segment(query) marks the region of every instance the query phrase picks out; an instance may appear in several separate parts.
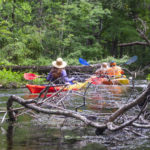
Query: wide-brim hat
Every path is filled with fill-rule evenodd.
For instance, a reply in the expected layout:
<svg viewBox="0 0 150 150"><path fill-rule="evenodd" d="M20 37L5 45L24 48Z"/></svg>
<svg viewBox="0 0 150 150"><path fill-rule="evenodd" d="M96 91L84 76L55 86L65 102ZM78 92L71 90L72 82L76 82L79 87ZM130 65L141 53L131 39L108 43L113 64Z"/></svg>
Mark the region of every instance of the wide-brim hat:
<svg viewBox="0 0 150 150"><path fill-rule="evenodd" d="M53 61L52 64L54 67L59 68L64 68L68 65L67 64L65 61L64 62L62 58L57 58L56 61Z"/></svg>

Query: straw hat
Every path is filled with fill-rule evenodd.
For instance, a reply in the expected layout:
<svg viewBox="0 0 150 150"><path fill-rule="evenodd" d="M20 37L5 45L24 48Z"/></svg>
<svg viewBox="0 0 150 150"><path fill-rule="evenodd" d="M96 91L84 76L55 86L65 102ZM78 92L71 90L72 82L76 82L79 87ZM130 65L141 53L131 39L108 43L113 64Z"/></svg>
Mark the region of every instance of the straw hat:
<svg viewBox="0 0 150 150"><path fill-rule="evenodd" d="M64 68L68 65L67 64L65 61L64 62L62 58L57 58L56 61L53 61L52 64L54 67L59 68Z"/></svg>

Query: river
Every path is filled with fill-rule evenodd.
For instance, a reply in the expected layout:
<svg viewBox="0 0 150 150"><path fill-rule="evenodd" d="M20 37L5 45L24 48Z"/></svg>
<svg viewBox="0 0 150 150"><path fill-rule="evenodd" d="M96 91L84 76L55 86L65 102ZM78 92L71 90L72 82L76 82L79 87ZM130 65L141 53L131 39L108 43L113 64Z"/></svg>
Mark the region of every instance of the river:
<svg viewBox="0 0 150 150"><path fill-rule="evenodd" d="M140 136L133 133L128 133L124 131L120 133L112 133L108 131L102 135L98 136L95 135L95 129L76 126L72 127L71 125L67 127L55 127L49 126L49 122L44 120L40 121L32 118L28 116L24 115L24 116L20 117L16 122L12 124L6 121L2 122L4 123L0 125L0 150L65 150L100 150L105 149L112 150L121 149L125 150L134 149L140 149L145 150L150 149L150 145L149 140L150 136L149 133L149 129L139 129L135 131L139 133L147 132L146 136ZM87 103L87 106L83 108L79 108L79 111L87 113L108 113L116 110L116 100L117 102L117 107L119 104L119 102L127 100L129 95L133 94L134 97L138 93L131 93L131 88L122 94L125 89L119 88L117 86L117 90L112 87L108 89L108 86L105 90L105 92L107 88L107 92L104 96L104 90L100 92L98 88L91 89L91 87L87 93L86 97L89 97L89 92L91 97L86 99ZM29 96L29 91L25 88L18 89L0 89L0 111L5 111L6 107L6 103L8 99L11 95L16 95L25 98ZM139 93L146 87L147 83L145 80L138 80L135 84L136 89ZM82 101L82 99L78 99L79 93L75 93L74 96L75 98L70 97L71 99L70 104L78 106ZM0 113L0 121L1 121L5 113ZM99 94L92 93L93 90ZM114 95L112 97L112 90L113 92ZM105 102L103 100L105 96Z"/></svg>

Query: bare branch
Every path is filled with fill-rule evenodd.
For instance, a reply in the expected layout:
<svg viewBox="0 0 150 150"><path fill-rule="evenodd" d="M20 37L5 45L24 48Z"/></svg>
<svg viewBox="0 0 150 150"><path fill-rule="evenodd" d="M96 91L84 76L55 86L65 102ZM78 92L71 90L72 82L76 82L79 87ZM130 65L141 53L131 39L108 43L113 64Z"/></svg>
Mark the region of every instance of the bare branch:
<svg viewBox="0 0 150 150"><path fill-rule="evenodd" d="M113 123L114 122L108 122L107 125L108 129L110 129L112 131L116 131L122 129L127 126L131 125L132 123L138 119L143 112L143 109L144 111L146 104L147 106L147 101L143 102L145 103L142 108L138 115L131 120L128 121L119 126L112 127L114 126Z"/></svg>
<svg viewBox="0 0 150 150"><path fill-rule="evenodd" d="M118 44L119 47L124 47L128 46L141 45L150 46L150 41L146 35L146 32L148 28L145 21L144 21L140 18L139 17L135 19L135 21L139 21L140 23L140 27L136 27L138 28L136 29L142 39L146 41L144 42L140 42L138 41L127 43Z"/></svg>
<svg viewBox="0 0 150 150"><path fill-rule="evenodd" d="M150 123L148 124L144 124L134 123L132 124L134 127L141 128L150 128Z"/></svg>
<svg viewBox="0 0 150 150"><path fill-rule="evenodd" d="M119 109L114 113L112 114L108 120L108 122L113 122L117 117L121 115L127 111L141 102L143 102L147 96L147 95L150 90L150 84L149 84L146 90L135 100L134 101L127 104L126 104Z"/></svg>
<svg viewBox="0 0 150 150"><path fill-rule="evenodd" d="M23 99L14 95L12 95L9 99L7 103L7 109L9 112L9 118L13 120L11 121L15 121L15 118L14 120L15 116L13 114L13 112L11 112L11 108L13 103L13 101L17 102L25 107L29 109L31 109L37 112L40 112L46 114L65 115L63 116L75 118L84 122L86 125L91 126L97 128L105 129L108 127L104 124L102 124L95 122L94 122L88 119L84 116L80 115L80 113L74 111L66 110L51 110L42 108L32 104L26 104L26 101ZM12 118L13 116L14 118Z"/></svg>
<svg viewBox="0 0 150 150"><path fill-rule="evenodd" d="M137 41L133 42L127 43L118 44L119 47L125 47L130 46L139 45L150 46L147 42L142 42Z"/></svg>

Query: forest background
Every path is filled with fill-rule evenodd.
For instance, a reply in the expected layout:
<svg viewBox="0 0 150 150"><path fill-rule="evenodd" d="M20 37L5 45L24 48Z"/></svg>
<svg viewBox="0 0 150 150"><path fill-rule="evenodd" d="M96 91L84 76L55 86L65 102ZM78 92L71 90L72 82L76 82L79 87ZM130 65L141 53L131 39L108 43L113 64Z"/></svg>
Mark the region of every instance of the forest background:
<svg viewBox="0 0 150 150"><path fill-rule="evenodd" d="M119 58L125 58L137 55L138 59L136 65L144 66L150 64L150 40L149 42L150 34L150 0L76 0L5 0L0 0L0 65L51 65L51 62L58 57L63 57L70 65L74 64L78 64L78 58L81 57L92 62L97 62L108 57Z"/></svg>

